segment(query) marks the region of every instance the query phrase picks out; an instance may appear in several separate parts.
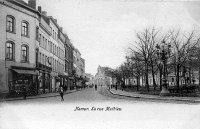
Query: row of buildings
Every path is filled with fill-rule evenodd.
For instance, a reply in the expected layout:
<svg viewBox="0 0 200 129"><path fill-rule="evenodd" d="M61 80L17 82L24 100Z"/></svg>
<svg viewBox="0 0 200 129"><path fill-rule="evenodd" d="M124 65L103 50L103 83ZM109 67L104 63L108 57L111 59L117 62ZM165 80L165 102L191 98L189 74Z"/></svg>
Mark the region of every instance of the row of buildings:
<svg viewBox="0 0 200 129"><path fill-rule="evenodd" d="M112 78L106 74L106 71L108 67L104 67L99 65L97 69L97 74L96 72L95 76L90 75L90 81L88 83L89 85L106 86L116 85L117 83L117 82L116 78ZM193 71L189 71L187 70L184 74L183 69L180 73L180 78L179 76L180 82L179 80L180 85L189 83L194 84L199 84L199 72L198 70L193 68ZM124 78L124 82L126 86L129 85L137 85L138 82L140 86L145 86L146 84L145 76L144 75L140 77L139 82L136 81L138 80L134 77L126 77ZM167 75L167 82L169 86L173 86L176 85L176 76L174 72L172 72ZM160 74L158 73L156 74L155 75L155 83L158 85L160 85ZM153 79L152 74L149 74L148 79L149 85L152 86L153 86ZM189 78L191 78L191 82L189 82Z"/></svg>
<svg viewBox="0 0 200 129"><path fill-rule="evenodd" d="M46 11L42 11L42 7L40 5L36 10L36 0L28 0L28 4L22 0L0 0L0 39L1 43L0 52L0 93L8 93L20 91L24 85L26 86L28 91L32 92L34 94L42 93L55 92L59 85L67 86L67 89L71 89L74 85L74 74L76 74L76 77L84 76L85 72L85 60L81 58L81 54L78 49L74 47L67 35L63 30L63 28L58 25L57 20L52 17L53 16L48 16Z"/></svg>

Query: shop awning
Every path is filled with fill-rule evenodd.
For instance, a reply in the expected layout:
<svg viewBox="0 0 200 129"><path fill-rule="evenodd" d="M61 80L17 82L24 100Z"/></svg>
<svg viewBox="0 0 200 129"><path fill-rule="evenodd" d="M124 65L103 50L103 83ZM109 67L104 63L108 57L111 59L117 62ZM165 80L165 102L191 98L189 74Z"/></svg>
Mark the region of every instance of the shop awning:
<svg viewBox="0 0 200 129"><path fill-rule="evenodd" d="M16 69L11 69L14 71L18 73L19 74L26 74L33 75L37 75L37 72L36 72L32 70L28 70Z"/></svg>

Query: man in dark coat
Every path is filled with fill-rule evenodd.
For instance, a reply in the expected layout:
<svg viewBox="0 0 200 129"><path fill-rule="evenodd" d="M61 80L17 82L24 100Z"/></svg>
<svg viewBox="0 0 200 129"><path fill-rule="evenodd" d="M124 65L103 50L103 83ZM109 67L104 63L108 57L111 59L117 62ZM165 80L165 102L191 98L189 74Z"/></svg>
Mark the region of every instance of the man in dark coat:
<svg viewBox="0 0 200 129"><path fill-rule="evenodd" d="M23 96L25 100L27 95L26 91L26 87L27 86L23 85Z"/></svg>
<svg viewBox="0 0 200 129"><path fill-rule="evenodd" d="M97 85L95 83L95 90L97 90Z"/></svg>
<svg viewBox="0 0 200 129"><path fill-rule="evenodd" d="M61 97L61 101L64 101L63 94L64 96L64 90L62 86L60 87L59 88L59 92Z"/></svg>

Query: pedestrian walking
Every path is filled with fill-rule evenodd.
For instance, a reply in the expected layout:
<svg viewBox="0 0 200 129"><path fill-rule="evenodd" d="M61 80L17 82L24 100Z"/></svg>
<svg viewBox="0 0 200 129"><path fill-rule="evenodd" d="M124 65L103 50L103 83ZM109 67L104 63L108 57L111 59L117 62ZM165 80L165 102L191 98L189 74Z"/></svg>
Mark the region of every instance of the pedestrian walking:
<svg viewBox="0 0 200 129"><path fill-rule="evenodd" d="M23 85L23 96L25 100L26 98L27 94L26 91L27 93L26 89L26 85Z"/></svg>
<svg viewBox="0 0 200 129"><path fill-rule="evenodd" d="M97 90L97 85L95 85L95 90Z"/></svg>
<svg viewBox="0 0 200 129"><path fill-rule="evenodd" d="M61 97L61 101L64 101L63 94L64 96L64 90L62 86L60 87L59 88L59 92Z"/></svg>

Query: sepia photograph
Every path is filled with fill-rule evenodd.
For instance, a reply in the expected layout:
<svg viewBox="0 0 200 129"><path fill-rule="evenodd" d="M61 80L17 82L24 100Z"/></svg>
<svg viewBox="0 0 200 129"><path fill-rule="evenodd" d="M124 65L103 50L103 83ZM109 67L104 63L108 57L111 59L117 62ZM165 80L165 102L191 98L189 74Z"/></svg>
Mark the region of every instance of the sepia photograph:
<svg viewBox="0 0 200 129"><path fill-rule="evenodd" d="M184 0L72 0L0 0L0 129L200 129L200 1Z"/></svg>

